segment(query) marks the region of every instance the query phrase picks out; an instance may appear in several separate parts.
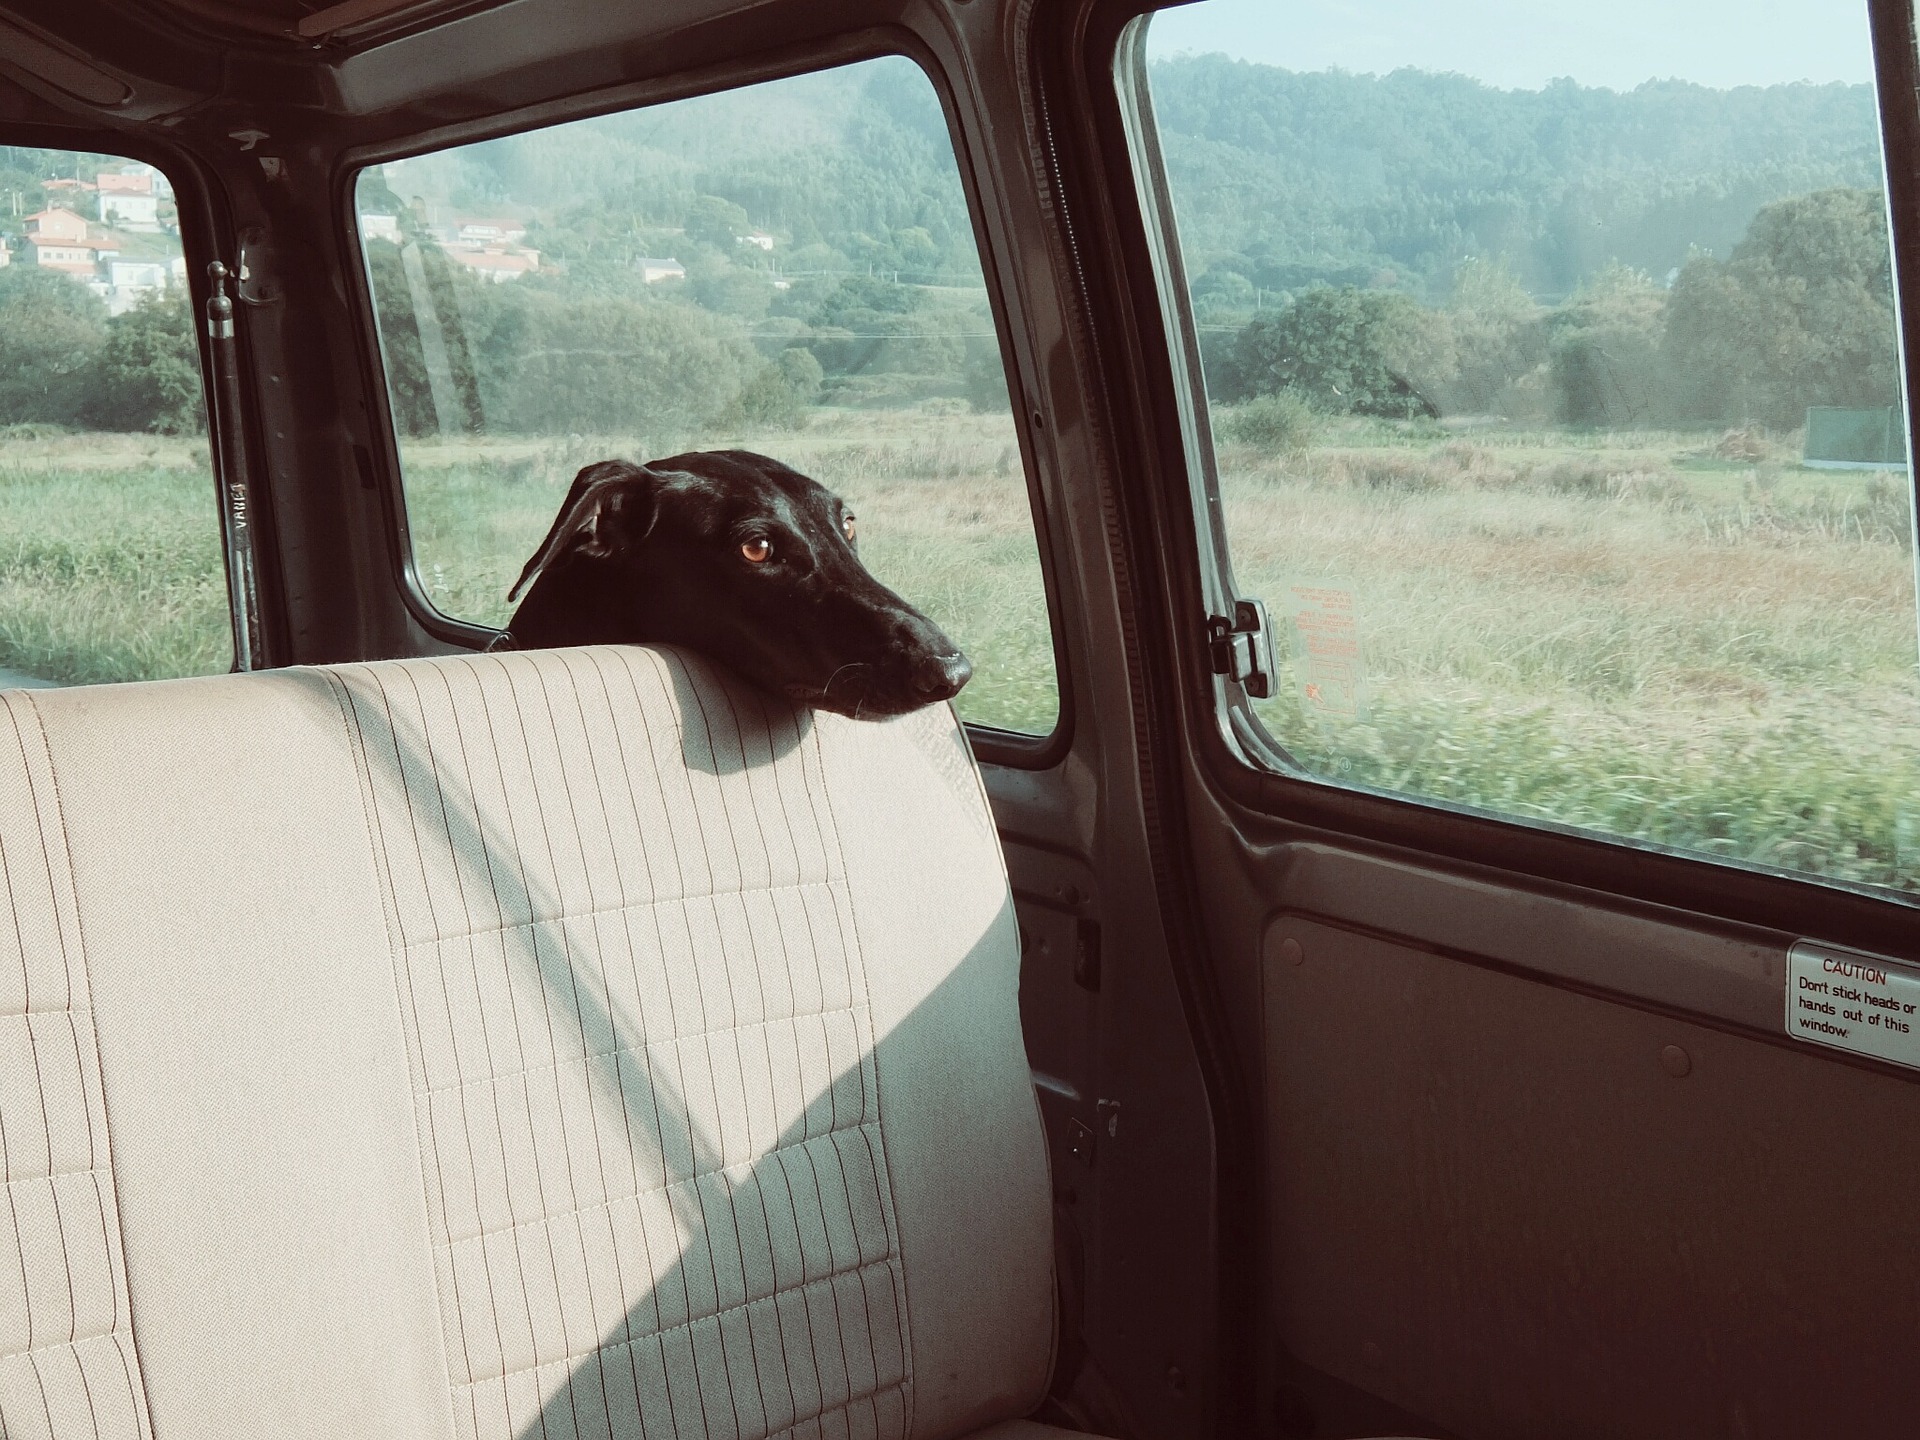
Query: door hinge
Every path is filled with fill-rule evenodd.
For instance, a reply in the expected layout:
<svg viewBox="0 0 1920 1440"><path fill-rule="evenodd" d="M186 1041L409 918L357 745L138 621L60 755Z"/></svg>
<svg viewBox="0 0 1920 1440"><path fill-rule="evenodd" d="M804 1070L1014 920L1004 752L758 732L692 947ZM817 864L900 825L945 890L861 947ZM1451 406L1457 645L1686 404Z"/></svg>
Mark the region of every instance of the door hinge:
<svg viewBox="0 0 1920 1440"><path fill-rule="evenodd" d="M1272 628L1264 602L1257 600L1235 600L1234 617L1212 616L1208 621L1212 672L1230 677L1251 699L1271 699L1276 692L1277 663Z"/></svg>

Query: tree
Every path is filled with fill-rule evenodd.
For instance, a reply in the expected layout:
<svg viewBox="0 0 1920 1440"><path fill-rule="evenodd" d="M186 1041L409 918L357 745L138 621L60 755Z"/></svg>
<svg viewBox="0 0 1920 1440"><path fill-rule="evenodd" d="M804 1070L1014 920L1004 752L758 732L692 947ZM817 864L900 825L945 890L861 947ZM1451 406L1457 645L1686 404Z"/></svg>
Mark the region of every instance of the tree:
<svg viewBox="0 0 1920 1440"><path fill-rule="evenodd" d="M32 422L75 423L85 402L90 367L106 336L106 306L82 284L58 271L14 264L0 270L0 423Z"/></svg>
<svg viewBox="0 0 1920 1440"><path fill-rule="evenodd" d="M688 265L688 281L694 301L704 309L737 316L750 321L766 316L774 291L765 273L741 267L730 260L704 256Z"/></svg>
<svg viewBox="0 0 1920 1440"><path fill-rule="evenodd" d="M82 418L94 428L127 432L148 431L172 435L202 433L206 426L206 413L192 307L184 289L154 293L107 324L106 337L89 372Z"/></svg>
<svg viewBox="0 0 1920 1440"><path fill-rule="evenodd" d="M1254 283L1236 268L1216 264L1194 281L1191 288L1196 317L1203 322L1242 317L1256 307L1257 293Z"/></svg>
<svg viewBox="0 0 1920 1440"><path fill-rule="evenodd" d="M1661 349L1666 294L1642 273L1616 263L1603 269L1548 320L1550 376L1558 417L1567 424L1584 427L1643 427L1662 423L1669 415L1668 387Z"/></svg>
<svg viewBox="0 0 1920 1440"><path fill-rule="evenodd" d="M1347 287L1310 289L1277 315L1255 319L1240 331L1225 357L1218 398L1230 401L1294 391L1321 411L1403 417L1431 408L1422 391L1422 383L1452 373L1451 339L1444 316L1426 310L1401 293Z"/></svg>
<svg viewBox="0 0 1920 1440"><path fill-rule="evenodd" d="M1547 358L1547 330L1540 307L1505 263L1476 259L1465 262L1455 273L1453 293L1446 307L1455 351L1455 374L1435 387L1447 412L1462 414L1498 413L1515 417L1535 402L1515 390L1519 382L1535 373Z"/></svg>
<svg viewBox="0 0 1920 1440"><path fill-rule="evenodd" d="M381 240L368 241L366 249L391 402L397 423L407 434L417 436L473 432L487 428L488 407L484 399L476 358L498 320L501 308L493 287L458 273L438 245L409 238L404 246Z"/></svg>
<svg viewBox="0 0 1920 1440"><path fill-rule="evenodd" d="M926 290L874 277L852 277L843 281L823 297L806 319L815 336L810 348L829 376L896 374L957 378L965 365L965 335L981 326L973 312L929 300Z"/></svg>
<svg viewBox="0 0 1920 1440"><path fill-rule="evenodd" d="M1808 406L1883 407L1899 403L1895 317L1885 215L1878 193L1852 189L1829 189L1768 204L1757 215L1726 263L1701 254L1689 260L1674 284L1664 339L1684 418L1711 425L1756 421L1783 430L1802 424Z"/></svg>
<svg viewBox="0 0 1920 1440"><path fill-rule="evenodd" d="M805 427L807 409L818 397L825 377L821 365L808 350L791 346L749 378L725 421L734 424L756 425L767 428L796 430Z"/></svg>
<svg viewBox="0 0 1920 1440"><path fill-rule="evenodd" d="M490 387L500 398L491 408L509 430L547 434L585 432L663 435L689 432L727 413L736 404L748 378L762 366L738 322L678 303L612 299L577 300L531 291L517 298L512 324L496 329L489 348Z"/></svg>
<svg viewBox="0 0 1920 1440"><path fill-rule="evenodd" d="M749 216L741 206L716 196L702 195L693 201L686 214L684 228L689 239L712 247L730 256L736 248L738 237L749 229Z"/></svg>
<svg viewBox="0 0 1920 1440"><path fill-rule="evenodd" d="M1727 254L1761 206L1783 197L1835 185L1875 186L1881 170L1872 85L1798 84L1719 91L1683 82L1657 82L1619 93L1562 82L1537 90L1502 90L1459 76L1404 69L1385 76L1295 72L1211 55L1157 59L1150 68L1154 107L1178 202L1183 244L1194 276L1247 260L1246 277L1261 289L1298 291L1310 283L1363 284L1373 271L1392 267L1432 294L1466 255L1503 257L1529 290L1564 296L1612 259L1661 277L1685 263L1691 246Z"/></svg>
<svg viewBox="0 0 1920 1440"><path fill-rule="evenodd" d="M1007 378L997 339L990 334L976 333L965 340L965 357L963 363L963 381L969 406L974 413L1005 413L1011 409L1011 397ZM990 317L982 317L982 331L992 328Z"/></svg>

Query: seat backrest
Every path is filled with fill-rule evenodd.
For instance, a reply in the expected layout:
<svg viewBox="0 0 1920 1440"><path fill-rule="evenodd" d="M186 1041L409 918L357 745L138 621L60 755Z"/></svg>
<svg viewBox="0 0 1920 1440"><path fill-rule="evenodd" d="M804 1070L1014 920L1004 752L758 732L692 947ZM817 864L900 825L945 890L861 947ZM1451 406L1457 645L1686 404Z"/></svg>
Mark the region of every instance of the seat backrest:
<svg viewBox="0 0 1920 1440"><path fill-rule="evenodd" d="M1016 1013L1017 943L997 844L964 739L945 707L877 725L790 708L675 650L594 648L402 662L0 697L0 847L16 936L0 925L0 1156L13 1209L0 1212L0 1433L27 1436L947 1436L1027 1411L1045 1386L1052 1329L1048 1188Z"/></svg>

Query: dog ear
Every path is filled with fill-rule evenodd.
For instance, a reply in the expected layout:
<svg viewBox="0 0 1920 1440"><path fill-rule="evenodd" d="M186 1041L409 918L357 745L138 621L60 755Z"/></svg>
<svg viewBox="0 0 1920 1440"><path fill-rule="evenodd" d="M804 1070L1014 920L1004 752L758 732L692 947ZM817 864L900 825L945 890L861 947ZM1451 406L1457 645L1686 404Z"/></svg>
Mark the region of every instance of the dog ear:
<svg viewBox="0 0 1920 1440"><path fill-rule="evenodd" d="M657 496L662 476L647 467L623 461L602 461L580 470L545 539L525 566L507 598L513 602L539 574L567 555L606 556L623 544L637 543L651 533L658 513Z"/></svg>

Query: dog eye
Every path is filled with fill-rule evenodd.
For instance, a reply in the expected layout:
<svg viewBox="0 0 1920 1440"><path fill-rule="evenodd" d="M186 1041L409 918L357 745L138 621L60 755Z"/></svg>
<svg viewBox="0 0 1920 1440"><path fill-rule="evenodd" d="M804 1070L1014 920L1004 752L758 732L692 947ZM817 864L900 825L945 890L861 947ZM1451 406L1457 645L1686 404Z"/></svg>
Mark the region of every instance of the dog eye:
<svg viewBox="0 0 1920 1440"><path fill-rule="evenodd" d="M771 541L764 536L749 538L740 545L741 553L748 562L755 565L765 564L772 558L773 548Z"/></svg>
<svg viewBox="0 0 1920 1440"><path fill-rule="evenodd" d="M856 518L853 514L848 514L843 518L841 527L846 538L849 542L853 542L856 538L857 531Z"/></svg>

